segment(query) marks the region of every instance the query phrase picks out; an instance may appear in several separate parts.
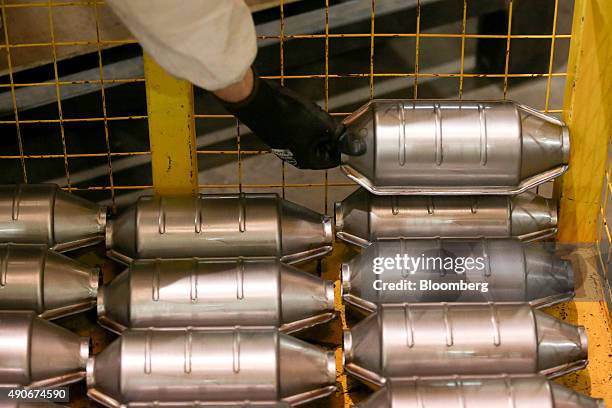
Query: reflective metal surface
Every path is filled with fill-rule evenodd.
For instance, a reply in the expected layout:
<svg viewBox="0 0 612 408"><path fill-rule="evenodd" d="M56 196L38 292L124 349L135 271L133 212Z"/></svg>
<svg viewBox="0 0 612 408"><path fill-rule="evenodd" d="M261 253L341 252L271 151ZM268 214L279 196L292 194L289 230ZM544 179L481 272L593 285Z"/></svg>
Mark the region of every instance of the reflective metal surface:
<svg viewBox="0 0 612 408"><path fill-rule="evenodd" d="M283 262L293 263L323 256L331 251L332 231L331 220L327 217L280 198L275 194L233 194L229 195L201 195L197 197L140 197L137 203L107 224L106 241L110 256L126 263L134 259L159 258L266 256L280 257Z"/></svg>
<svg viewBox="0 0 612 408"><path fill-rule="evenodd" d="M101 353L88 361L87 368L88 395L98 402L111 407L118 407L126 404L177 403L195 402L208 404L283 401L293 405L308 402L334 392L336 371L334 352L326 351L275 330L254 330L248 329L225 330L158 329L154 330L128 330Z"/></svg>
<svg viewBox="0 0 612 408"><path fill-rule="evenodd" d="M62 252L94 244L103 241L106 221L106 208L90 202L62 190L56 184L20 184L0 186L0 242L9 243L43 244L54 250Z"/></svg>
<svg viewBox="0 0 612 408"><path fill-rule="evenodd" d="M554 253L537 244L526 244L514 239L434 240L409 240L379 240L363 250L361 254L341 266L342 296L346 303L365 311L372 312L382 303L455 302L518 302L525 301L536 307L547 306L573 298L574 278L571 262L558 258ZM467 289L435 289L432 283L447 285L463 285ZM385 268L383 264L387 258L396 261L399 256L399 262L392 262L390 268ZM412 282L415 289L407 289L408 282ZM471 284L475 289L468 289L467 284Z"/></svg>
<svg viewBox="0 0 612 408"><path fill-rule="evenodd" d="M514 377L501 376L485 378L454 377L442 378L428 378L404 380L391 380L382 388L365 401L356 406L360 408L481 408L501 407L524 408L605 408L604 400L594 399L577 393L540 376L524 377Z"/></svg>
<svg viewBox="0 0 612 408"><path fill-rule="evenodd" d="M59 326L37 317L34 312L0 311L0 387L16 386L35 387L50 387L63 385L77 381L85 376L86 361L89 355L89 339L81 337Z"/></svg>
<svg viewBox="0 0 612 408"><path fill-rule="evenodd" d="M344 340L345 366L348 372L369 383L383 384L385 379L415 376L472 375L511 374L543 374L554 377L585 367L587 362L587 340L584 328L569 325L546 314L532 309L527 304L422 304L380 306L378 313L370 316L345 333Z"/></svg>
<svg viewBox="0 0 612 408"><path fill-rule="evenodd" d="M336 236L344 241L364 247L377 239L388 238L476 238L480 237L497 238L516 237L526 242L553 236L557 230L557 203L553 200L544 198L530 192L511 197L499 196L450 196L442 197L396 196L376 196L363 189L358 189L342 201L335 204L335 214Z"/></svg>
<svg viewBox="0 0 612 408"><path fill-rule="evenodd" d="M292 332L328 321L334 317L334 290L332 281L326 281L273 259L237 259L232 260L198 259L136 261L108 285L100 290L98 297L98 315L102 325L116 331L121 331L127 328L168 327L245 326L275 326L286 332Z"/></svg>
<svg viewBox="0 0 612 408"><path fill-rule="evenodd" d="M88 266L48 249L43 245L9 244L0 244L0 310L18 310L35 311L41 318L52 319L62 317L89 309L95 306L98 287L99 269Z"/></svg>
<svg viewBox="0 0 612 408"><path fill-rule="evenodd" d="M210 403L203 401L195 401L178 403L174 402L160 402L156 401L154 402L139 402L124 404L121 407L140 408L155 408L159 407L178 408L200 408L198 407L207 408L248 408L252 407L257 408L289 408L293 406L283 401L263 401L265 402L257 401L246 401L235 403L236 402L220 403ZM0 408L4 408L1 404L0 404Z"/></svg>
<svg viewBox="0 0 612 408"><path fill-rule="evenodd" d="M348 176L372 192L383 195L438 194L513 194L522 192L560 175L566 170L569 159L569 129L559 120L525 106L508 101L452 101L372 100L343 121L353 138L358 139L367 146L366 154L359 156L342 155L343 169Z"/></svg>

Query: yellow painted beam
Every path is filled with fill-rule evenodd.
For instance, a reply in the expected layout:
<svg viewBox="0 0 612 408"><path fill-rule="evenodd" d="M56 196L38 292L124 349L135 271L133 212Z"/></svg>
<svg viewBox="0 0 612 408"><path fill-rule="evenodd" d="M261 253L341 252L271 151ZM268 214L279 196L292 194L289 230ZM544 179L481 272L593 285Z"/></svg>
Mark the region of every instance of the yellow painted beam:
<svg viewBox="0 0 612 408"><path fill-rule="evenodd" d="M571 131L571 149L569 170L556 188L560 193L560 207L558 240L563 242L584 243L595 243L597 239L597 229L607 157L608 142L612 131L612 70L610 66L612 59L612 2L608 0L575 0L574 15L564 105L564 118ZM587 369L561 378L558 381L580 392L605 400L607 406L612 406L612 365L611 361L612 347L610 316L607 306L600 293L590 293L583 297L550 309L550 313L571 323L585 326L589 342L589 365ZM593 276L584 278L583 283L600 281Z"/></svg>
<svg viewBox="0 0 612 408"><path fill-rule="evenodd" d="M153 184L155 193L161 195L188 194L195 194L198 190L198 178L193 96L193 87L190 82L178 79L170 75L149 56L145 52L144 59L144 65L148 114L148 120L151 155Z"/></svg>
<svg viewBox="0 0 612 408"><path fill-rule="evenodd" d="M576 0L575 4L564 106L564 118L571 130L571 142L570 166L561 183L560 211L558 240L565 242L596 242L597 225L607 154L608 142L612 128L612 0Z"/></svg>

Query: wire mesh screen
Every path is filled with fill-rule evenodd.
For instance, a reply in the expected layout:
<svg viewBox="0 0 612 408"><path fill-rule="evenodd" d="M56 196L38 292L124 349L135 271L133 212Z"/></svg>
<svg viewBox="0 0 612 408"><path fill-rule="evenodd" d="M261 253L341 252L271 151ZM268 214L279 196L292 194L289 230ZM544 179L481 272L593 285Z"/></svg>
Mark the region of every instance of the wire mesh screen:
<svg viewBox="0 0 612 408"><path fill-rule="evenodd" d="M114 201L117 191L142 187L126 181L122 175L117 173L125 164L125 159L143 163L149 160L149 151L146 140L146 105L142 69L141 51L125 29L120 26L103 2L77 1L66 2L54 1L30 2L26 1L2 0L2 44L0 48L0 67L2 74L0 85L0 126L3 146L0 165L2 169L2 182L55 182L71 191L76 191L90 199ZM134 68L140 63L140 68L127 69L117 63L118 56L108 50L129 44L133 47L128 53ZM135 128L140 132L145 148L131 149L128 143L120 143L117 138L129 138L128 128ZM113 91L128 85L137 104L126 105L121 99L121 94ZM141 183L150 186L150 176Z"/></svg>
<svg viewBox="0 0 612 408"><path fill-rule="evenodd" d="M261 76L292 88L314 100L340 121L370 98L420 98L513 99L552 114L560 114L569 44L573 1L567 0L526 1L438 0L357 0L324 2L249 2L260 10L254 16L258 37L259 53L254 65ZM2 11L2 43L0 47L0 127L4 144L0 161L2 182L54 182L87 198L120 206L127 205L152 184L142 57L142 51L102 1L58 1L0 0ZM195 92L200 187L203 192L273 191L318 211L329 213L333 202L346 196L356 187L336 169L325 171L300 171L284 164L205 92Z"/></svg>
<svg viewBox="0 0 612 408"><path fill-rule="evenodd" d="M311 10L296 12L296 4L283 4L268 13L267 20L257 23L259 53L255 66L262 77L275 81L310 97L340 121L371 98L411 98L514 99L557 116L561 111L571 27L572 1L527 2L431 1L366 1L311 2ZM356 187L336 169L325 171L299 171L283 163L251 136L249 130L224 113L211 98L196 98L196 115L199 132L198 147L201 187L206 191L276 191L285 197L321 212L329 213L334 201L341 200ZM541 22L543 9L546 22Z"/></svg>

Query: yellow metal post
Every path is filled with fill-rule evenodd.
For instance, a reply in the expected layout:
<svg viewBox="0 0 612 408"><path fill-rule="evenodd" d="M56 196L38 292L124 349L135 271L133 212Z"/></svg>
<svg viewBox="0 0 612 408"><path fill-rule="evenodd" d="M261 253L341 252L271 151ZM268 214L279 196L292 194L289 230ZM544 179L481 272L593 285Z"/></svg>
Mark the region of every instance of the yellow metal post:
<svg viewBox="0 0 612 408"><path fill-rule="evenodd" d="M153 184L155 193L160 195L181 194L195 194L198 190L198 179L193 96L193 87L190 82L173 77L155 62L150 56L145 53L144 58L144 68L146 83L149 133L151 154Z"/></svg>
<svg viewBox="0 0 612 408"><path fill-rule="evenodd" d="M580 242L595 243L609 138L612 131L612 21L612 2L608 0L576 0L572 32L564 106L564 117L571 130L571 151L570 168L560 184L560 211L558 240L564 242ZM579 300L554 307L550 312L566 320L586 327L589 340L589 368L574 375L564 377L561 381L575 389L606 400L607 406L612 406L612 387L611 370L612 341L610 334L610 316L605 302L587 296L588 300Z"/></svg>
<svg viewBox="0 0 612 408"><path fill-rule="evenodd" d="M558 240L568 242L596 242L597 225L607 153L608 142L612 128L612 4L609 0L576 0L564 106L564 117L571 130L571 158L570 167L562 182L561 207Z"/></svg>

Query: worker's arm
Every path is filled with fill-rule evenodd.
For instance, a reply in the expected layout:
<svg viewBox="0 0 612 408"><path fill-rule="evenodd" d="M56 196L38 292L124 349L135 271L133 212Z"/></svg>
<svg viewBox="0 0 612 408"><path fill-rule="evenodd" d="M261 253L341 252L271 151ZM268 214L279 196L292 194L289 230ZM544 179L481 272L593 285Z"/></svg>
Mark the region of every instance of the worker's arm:
<svg viewBox="0 0 612 408"><path fill-rule="evenodd" d="M255 29L249 9L241 0L107 0L107 2L148 53L163 67L173 75L190 81L195 85L213 92L230 112L243 122L281 158L301 168L316 169L335 167L340 163L340 152L353 153L344 143L343 127L312 102L289 90L259 79L250 68L257 53Z"/></svg>
<svg viewBox="0 0 612 408"><path fill-rule="evenodd" d="M228 111L232 113L268 144L277 156L299 168L306 169L322 169L335 167L340 165L340 152L353 155L363 154L364 145L360 144L355 145L357 138L352 138L352 145L348 144L348 138L344 131L344 126L338 123L326 112L317 105L288 88L279 86L273 82L264 80L254 76L253 92L245 99L235 103L221 101Z"/></svg>
<svg viewBox="0 0 612 408"><path fill-rule="evenodd" d="M240 0L106 0L113 10L143 47L162 67L175 76L187 80L200 87L210 91L215 91L239 82L244 78L255 58L257 51L255 30L249 8Z"/></svg>

